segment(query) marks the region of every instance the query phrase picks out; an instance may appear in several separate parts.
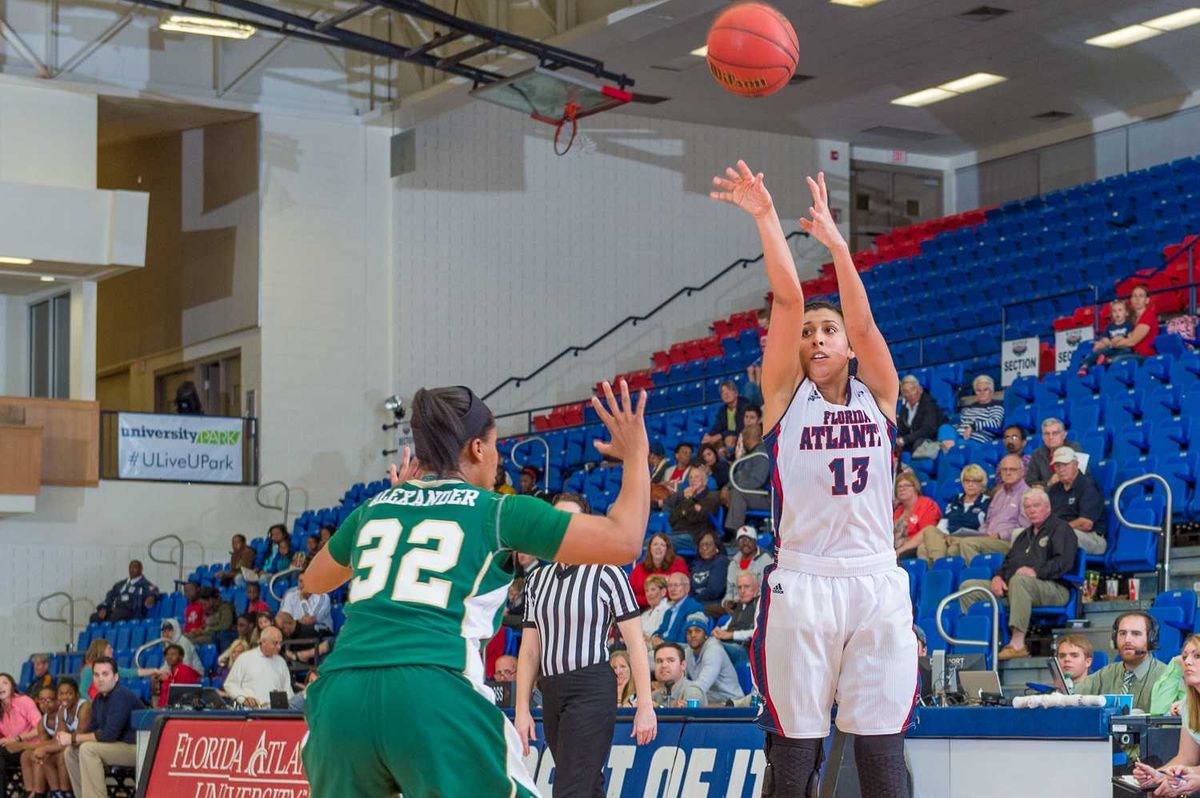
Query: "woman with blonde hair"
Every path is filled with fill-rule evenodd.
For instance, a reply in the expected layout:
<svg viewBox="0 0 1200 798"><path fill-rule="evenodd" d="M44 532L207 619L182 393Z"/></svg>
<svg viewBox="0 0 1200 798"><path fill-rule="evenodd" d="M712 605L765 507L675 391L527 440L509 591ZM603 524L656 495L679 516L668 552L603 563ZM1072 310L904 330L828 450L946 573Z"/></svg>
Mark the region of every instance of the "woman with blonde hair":
<svg viewBox="0 0 1200 798"><path fill-rule="evenodd" d="M933 500L922 495L920 483L913 471L903 471L895 478L893 521L894 540L896 556L901 559L917 557L917 549L922 540L921 530L938 522L941 518L941 511Z"/></svg>
<svg viewBox="0 0 1200 798"><path fill-rule="evenodd" d="M1153 796L1187 796L1200 791L1200 634L1194 634L1185 641L1181 657L1183 672L1185 698L1180 712L1182 719L1179 747L1176 756L1158 769L1141 762L1136 763L1133 774L1144 791L1153 790Z"/></svg>
<svg viewBox="0 0 1200 798"><path fill-rule="evenodd" d="M632 677L632 669L628 652L621 650L610 653L609 664L616 677L617 695L617 707L635 707L636 694L634 681Z"/></svg>
<svg viewBox="0 0 1200 798"><path fill-rule="evenodd" d="M960 554L959 547L961 539L978 536L992 498L986 492L987 476L983 469L975 464L967 464L960 473L960 482L963 490L958 496L947 504L943 517L934 525L928 526L921 530L917 556L930 562L944 556Z"/></svg>

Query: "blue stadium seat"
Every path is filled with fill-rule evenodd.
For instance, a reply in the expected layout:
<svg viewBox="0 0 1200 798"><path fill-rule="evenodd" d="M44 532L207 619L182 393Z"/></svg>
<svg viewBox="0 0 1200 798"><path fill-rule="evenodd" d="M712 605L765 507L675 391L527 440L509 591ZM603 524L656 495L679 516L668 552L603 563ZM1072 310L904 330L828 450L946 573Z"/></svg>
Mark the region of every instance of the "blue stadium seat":
<svg viewBox="0 0 1200 798"><path fill-rule="evenodd" d="M954 578L951 583L957 583L959 573L965 566L965 561L962 556L944 556L936 560L932 563L931 570L936 571L946 570L951 572Z"/></svg>
<svg viewBox="0 0 1200 798"><path fill-rule="evenodd" d="M110 643L116 651L126 650L131 648L130 643L132 631L129 621L118 621L114 623L114 633Z"/></svg>
<svg viewBox="0 0 1200 798"><path fill-rule="evenodd" d="M969 566L972 568L987 568L989 572L989 579L1000 567L1003 563L1004 555L997 552L991 552L977 555L971 559Z"/></svg>
<svg viewBox="0 0 1200 798"><path fill-rule="evenodd" d="M1197 612L1197 596L1194 590L1171 590L1158 594L1155 598L1153 607L1157 608L1168 607L1179 607L1182 613L1180 618L1169 621L1185 634L1190 634L1194 631Z"/></svg>
<svg viewBox="0 0 1200 798"><path fill-rule="evenodd" d="M1096 672L1102 668L1107 666L1108 662L1108 655L1102 650L1096 649L1093 654L1093 660L1088 674Z"/></svg>
<svg viewBox="0 0 1200 798"><path fill-rule="evenodd" d="M219 654L215 645L211 644L206 644L197 647L197 653L206 673L214 673L216 670L216 665Z"/></svg>
<svg viewBox="0 0 1200 798"><path fill-rule="evenodd" d="M946 651L948 648L948 644L942 636L938 632L936 623L933 618L926 618L919 621L918 624L926 634L927 644L927 650L931 653L934 651ZM947 631L953 634L953 627L946 621L942 621L947 628Z"/></svg>
<svg viewBox="0 0 1200 798"><path fill-rule="evenodd" d="M952 588L954 581L954 573L948 569L936 570L931 570L924 575L920 589L917 617L921 618L933 615L939 602L952 592Z"/></svg>
<svg viewBox="0 0 1200 798"><path fill-rule="evenodd" d="M1148 609L1147 613L1156 619L1159 626L1159 646L1153 653L1161 662L1168 662L1179 654L1185 634L1181 629L1184 618L1184 609L1179 606L1159 606L1155 605Z"/></svg>
<svg viewBox="0 0 1200 798"><path fill-rule="evenodd" d="M994 573L993 570L985 566L963 567L957 574L956 589L961 589L964 583L971 580L977 580L990 581ZM980 557L976 557L973 561L977 561Z"/></svg>
<svg viewBox="0 0 1200 798"><path fill-rule="evenodd" d="M987 641L985 645L954 644L949 651L954 654L981 653L985 655L985 659L988 669L992 667L990 651L991 633L991 618L969 614L960 618L956 621L953 633L954 637L962 639Z"/></svg>
<svg viewBox="0 0 1200 798"><path fill-rule="evenodd" d="M742 692L746 694L751 693L754 687L751 669L749 662L739 662L735 667Z"/></svg>
<svg viewBox="0 0 1200 798"><path fill-rule="evenodd" d="M918 593L924 576L929 567L924 559L914 558L900 560L900 565L907 573L909 577L910 594L910 598L914 606L916 606Z"/></svg>
<svg viewBox="0 0 1200 798"><path fill-rule="evenodd" d="M1114 571L1122 573L1153 572L1156 568L1160 535L1156 533L1133 529L1120 525L1110 525L1108 529L1116 529L1116 546L1111 545L1107 558L1108 564ZM1130 522L1151 525L1162 523L1152 508L1142 506L1137 506L1123 511Z"/></svg>

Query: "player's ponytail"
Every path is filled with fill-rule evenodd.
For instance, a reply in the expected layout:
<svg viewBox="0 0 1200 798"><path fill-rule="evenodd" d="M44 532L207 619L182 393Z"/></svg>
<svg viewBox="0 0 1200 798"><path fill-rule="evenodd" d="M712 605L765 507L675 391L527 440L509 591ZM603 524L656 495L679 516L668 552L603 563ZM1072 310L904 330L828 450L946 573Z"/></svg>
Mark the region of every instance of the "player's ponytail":
<svg viewBox="0 0 1200 798"><path fill-rule="evenodd" d="M495 420L490 410L465 386L419 389L413 398L412 429L417 457L424 467L438 474L450 474L458 471L462 450L471 440L485 436L495 427Z"/></svg>

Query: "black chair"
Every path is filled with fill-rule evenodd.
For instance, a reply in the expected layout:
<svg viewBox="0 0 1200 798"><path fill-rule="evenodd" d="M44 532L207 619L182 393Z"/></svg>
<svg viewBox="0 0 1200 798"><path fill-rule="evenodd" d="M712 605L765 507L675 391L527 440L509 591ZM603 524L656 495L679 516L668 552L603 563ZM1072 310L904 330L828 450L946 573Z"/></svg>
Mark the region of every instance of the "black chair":
<svg viewBox="0 0 1200 798"><path fill-rule="evenodd" d="M108 795L112 798L134 798L136 791L136 779L134 767L116 766L106 766L105 770L108 783Z"/></svg>

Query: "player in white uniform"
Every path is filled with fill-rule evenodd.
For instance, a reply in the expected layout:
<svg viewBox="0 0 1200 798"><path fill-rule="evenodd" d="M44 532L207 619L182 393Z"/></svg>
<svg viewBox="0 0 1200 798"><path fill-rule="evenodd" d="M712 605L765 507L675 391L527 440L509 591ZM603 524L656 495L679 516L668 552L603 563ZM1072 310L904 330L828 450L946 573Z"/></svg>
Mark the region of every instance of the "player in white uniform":
<svg viewBox="0 0 1200 798"><path fill-rule="evenodd" d="M759 722L766 733L767 768L763 796L816 796L823 746L836 702L838 728L855 736L855 755L863 798L907 798L908 790L902 739L917 695L918 661L906 573L897 566L892 537L892 456L899 381L887 344L874 321L865 289L830 212L823 174L807 180L814 201L800 227L832 251L842 307L820 301L806 306L789 247L763 178L742 161L714 181L713 198L732 203L754 216L762 239L765 265L774 300L762 371L766 440L774 465L772 488L778 563L765 571L758 622L750 653L754 679L765 701ZM851 360L857 360L857 376L851 376Z"/></svg>

